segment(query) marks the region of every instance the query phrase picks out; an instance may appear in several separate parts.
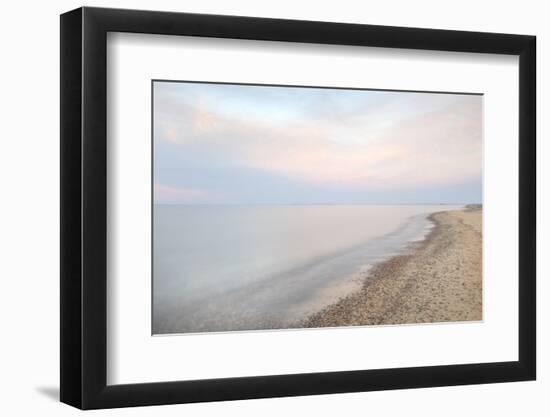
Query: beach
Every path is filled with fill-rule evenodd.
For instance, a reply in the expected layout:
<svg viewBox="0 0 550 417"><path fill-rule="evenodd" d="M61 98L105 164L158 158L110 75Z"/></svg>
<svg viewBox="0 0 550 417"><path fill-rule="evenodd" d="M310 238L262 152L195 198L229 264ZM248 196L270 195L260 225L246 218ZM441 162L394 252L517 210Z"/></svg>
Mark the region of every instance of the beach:
<svg viewBox="0 0 550 417"><path fill-rule="evenodd" d="M389 259L375 266L365 274L360 288L297 324L296 327L330 327L473 321L482 321L482 208L477 205L471 205L462 210L443 211L431 214L429 218L435 225L423 241L410 244L404 254Z"/></svg>
<svg viewBox="0 0 550 417"><path fill-rule="evenodd" d="M431 214L445 210L460 210L464 206L420 205L326 205L241 207L156 205L154 212L154 241L153 330L154 334L247 330L280 329L296 327L308 317L361 288L365 272L393 256L403 254L411 242L422 241L434 225L428 218Z"/></svg>

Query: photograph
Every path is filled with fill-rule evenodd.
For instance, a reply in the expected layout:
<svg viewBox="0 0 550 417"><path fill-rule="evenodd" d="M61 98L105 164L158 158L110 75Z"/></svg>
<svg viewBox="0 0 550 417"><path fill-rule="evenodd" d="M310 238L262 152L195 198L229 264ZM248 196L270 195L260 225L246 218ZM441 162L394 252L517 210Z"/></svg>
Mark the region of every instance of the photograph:
<svg viewBox="0 0 550 417"><path fill-rule="evenodd" d="M15 232L7 241L23 250L7 277L19 287L8 300L8 334L26 334L14 347L41 345L30 367L24 357L9 370L10 408L44 409L46 401L70 413L131 407L137 413L181 414L183 408L209 414L265 414L280 415L325 410L326 415L364 409L380 414L438 415L450 403L458 416L501 413L537 415L548 387L541 385L537 345L547 337L536 317L549 303L537 303L540 242L541 155L537 148L539 86L540 36L550 35L550 26L524 3L511 10L475 10L459 7L451 13L425 13L415 4L401 21L394 5L379 13L335 4L332 10L293 3L286 9L259 11L240 5L160 9L64 5L56 26L46 10L33 20L41 35L29 32L27 45L12 47L23 63L14 69L22 73L44 54L57 60L38 75L56 82L33 83L39 94L21 94L22 82L7 83L17 94L8 102L22 112L6 142L18 145L22 152L10 152L6 178L14 185L4 206L25 214L23 221L6 215ZM41 226L21 228L30 221L51 229L35 254L28 250ZM50 147L43 134L49 125L59 131L58 146ZM43 278L48 262L57 269L53 285ZM49 54L46 42L58 48Z"/></svg>
<svg viewBox="0 0 550 417"><path fill-rule="evenodd" d="M254 331L483 321L482 231L483 171L483 95L465 92L434 92L222 83L175 80L152 80L152 241L152 335L240 331Z"/></svg>

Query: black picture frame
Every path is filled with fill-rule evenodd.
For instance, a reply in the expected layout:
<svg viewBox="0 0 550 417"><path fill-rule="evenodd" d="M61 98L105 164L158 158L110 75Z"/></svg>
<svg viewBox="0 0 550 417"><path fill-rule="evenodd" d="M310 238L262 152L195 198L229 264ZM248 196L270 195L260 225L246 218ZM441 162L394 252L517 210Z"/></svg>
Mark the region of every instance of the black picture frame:
<svg viewBox="0 0 550 417"><path fill-rule="evenodd" d="M83 7L61 15L61 307L60 311L61 327L61 401L82 409L89 409L321 394L534 380L536 376L536 101L536 38L532 36L274 19ZM119 385L107 385L107 302L107 180L106 41L108 32L120 32L345 45L517 55L519 59L519 290L519 361L368 370L265 376Z"/></svg>

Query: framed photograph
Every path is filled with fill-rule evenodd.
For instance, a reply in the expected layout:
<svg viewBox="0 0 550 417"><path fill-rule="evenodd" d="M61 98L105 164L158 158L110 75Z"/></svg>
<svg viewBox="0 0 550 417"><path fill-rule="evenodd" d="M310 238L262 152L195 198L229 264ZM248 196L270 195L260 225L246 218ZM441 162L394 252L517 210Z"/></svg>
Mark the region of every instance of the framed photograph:
<svg viewBox="0 0 550 417"><path fill-rule="evenodd" d="M61 402L86 409L534 380L536 373L536 247L535 36L210 15L93 8L84 7L61 15Z"/></svg>

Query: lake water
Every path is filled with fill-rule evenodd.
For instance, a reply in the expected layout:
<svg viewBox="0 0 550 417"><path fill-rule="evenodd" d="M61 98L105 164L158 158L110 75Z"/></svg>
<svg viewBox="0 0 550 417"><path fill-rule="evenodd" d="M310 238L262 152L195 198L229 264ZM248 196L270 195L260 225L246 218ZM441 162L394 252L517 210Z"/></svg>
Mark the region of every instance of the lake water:
<svg viewBox="0 0 550 417"><path fill-rule="evenodd" d="M359 287L365 271L377 263L402 252L408 243L424 239L432 225L427 217L430 213L457 208L461 206L344 206L326 205L312 206L208 206L154 205L153 260L153 334L266 329L293 327L293 324Z"/></svg>

